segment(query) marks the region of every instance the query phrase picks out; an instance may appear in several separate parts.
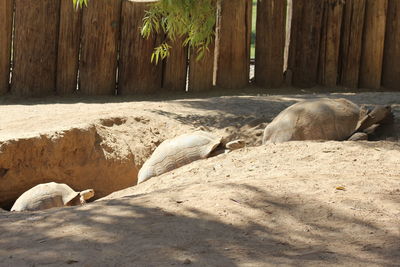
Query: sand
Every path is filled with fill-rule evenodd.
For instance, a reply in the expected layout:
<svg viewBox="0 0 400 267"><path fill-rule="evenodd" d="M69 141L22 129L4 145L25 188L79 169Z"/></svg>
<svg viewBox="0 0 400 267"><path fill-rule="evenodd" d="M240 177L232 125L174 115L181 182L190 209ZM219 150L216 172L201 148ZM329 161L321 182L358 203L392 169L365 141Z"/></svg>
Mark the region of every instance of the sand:
<svg viewBox="0 0 400 267"><path fill-rule="evenodd" d="M253 94L205 98L201 96L194 98L180 97L172 100L101 98L95 100L75 99L38 99L27 102L17 102L12 99L4 100L0 108L0 143L17 142L41 136L53 137L55 132L68 132L72 129L96 129L107 148L102 147L113 160L122 155L133 155L132 164L139 167L161 141L179 134L198 129L208 130L226 138L244 138L248 144L246 148L198 161L149 180L142 184L119 191L81 207L72 207L35 212L12 213L4 211L0 213L0 266L58 266L74 264L78 266L168 266L172 265L211 266L362 266L398 266L400 259L400 146L398 139L398 127L400 115L400 93L330 93L332 94L273 95ZM317 97L345 97L359 104L392 104L396 120L395 132L386 140L375 142L293 142L260 146L263 128L284 108L298 101Z"/></svg>

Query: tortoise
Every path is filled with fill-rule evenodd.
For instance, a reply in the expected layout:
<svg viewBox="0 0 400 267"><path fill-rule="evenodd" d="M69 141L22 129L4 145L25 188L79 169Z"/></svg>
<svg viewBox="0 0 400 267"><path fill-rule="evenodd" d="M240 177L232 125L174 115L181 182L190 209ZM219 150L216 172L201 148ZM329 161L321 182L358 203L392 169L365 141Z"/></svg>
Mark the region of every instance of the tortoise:
<svg viewBox="0 0 400 267"><path fill-rule="evenodd" d="M197 131L190 133L181 135L174 138L166 140L159 145L147 161L143 165L138 174L138 184L143 182L155 176L157 176L197 160L217 155L224 152L224 147L222 138L205 131ZM238 149L244 146L244 142L241 140L237 140L228 143L229 150L233 150Z"/></svg>
<svg viewBox="0 0 400 267"><path fill-rule="evenodd" d="M11 211L34 211L47 209L57 207L70 206L81 205L94 196L94 190L90 189L79 192L74 191L72 188L65 184L59 183L51 182L49 183L39 184L25 192L18 198L11 209Z"/></svg>
<svg viewBox="0 0 400 267"><path fill-rule="evenodd" d="M270 142L277 143L295 140L335 140L339 141L348 140L367 140L367 135L366 130L372 126L378 124L392 115L390 106L377 106L371 111L364 106L360 107L354 103L346 99L341 98L337 99L322 98L320 99L308 100L297 103L285 109L265 128L263 138L263 144Z"/></svg>

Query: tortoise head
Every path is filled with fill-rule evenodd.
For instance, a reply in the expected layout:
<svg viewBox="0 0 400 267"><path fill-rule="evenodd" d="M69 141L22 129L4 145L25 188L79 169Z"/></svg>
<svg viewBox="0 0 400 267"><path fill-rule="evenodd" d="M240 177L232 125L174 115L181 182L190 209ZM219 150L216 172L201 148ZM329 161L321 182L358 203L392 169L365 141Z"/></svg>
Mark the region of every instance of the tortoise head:
<svg viewBox="0 0 400 267"><path fill-rule="evenodd" d="M359 121L359 125L358 128L359 130L363 130L375 124L379 124L384 123L392 118L393 118L393 114L391 111L391 106L389 105L385 106L381 105L377 105L372 111L368 112L368 114L363 118Z"/></svg>
<svg viewBox="0 0 400 267"><path fill-rule="evenodd" d="M385 106L379 105L375 107L368 115L373 118L373 120L374 124L379 123L380 123L387 118L392 114L391 110L391 106L389 105Z"/></svg>
<svg viewBox="0 0 400 267"><path fill-rule="evenodd" d="M95 194L93 189L88 189L83 191L82 191L79 193L80 197L81 204L83 204L87 202L85 201L93 197L94 195Z"/></svg>

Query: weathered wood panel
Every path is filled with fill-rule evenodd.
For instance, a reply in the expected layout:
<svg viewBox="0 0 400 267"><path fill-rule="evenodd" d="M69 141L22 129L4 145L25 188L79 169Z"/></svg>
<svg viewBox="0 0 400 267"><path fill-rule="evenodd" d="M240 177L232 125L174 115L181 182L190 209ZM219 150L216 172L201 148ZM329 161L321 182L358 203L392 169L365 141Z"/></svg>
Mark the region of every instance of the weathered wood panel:
<svg viewBox="0 0 400 267"><path fill-rule="evenodd" d="M389 89L400 90L400 1L396 0L389 0L388 12L387 19L387 25L384 56L383 68L382 85Z"/></svg>
<svg viewBox="0 0 400 267"><path fill-rule="evenodd" d="M196 60L196 55L195 51L190 51L189 70L189 92L196 92L207 91L213 88L214 63L214 56L215 46L213 42L209 47L203 58L200 60Z"/></svg>
<svg viewBox="0 0 400 267"><path fill-rule="evenodd" d="M359 86L361 87L373 89L379 89L381 85L384 46L385 34L386 20L388 0L370 0L366 2L365 23L363 37L363 45L361 58L360 81Z"/></svg>
<svg viewBox="0 0 400 267"><path fill-rule="evenodd" d="M146 10L153 1L145 1L135 0L133 1L124 1L122 7L122 20L120 60L119 73L119 81L118 94L150 93L160 91L162 84L162 64L160 61L157 65L151 62L151 56L154 48L160 44L162 36L152 36L145 40L141 35L140 28L143 24L142 20Z"/></svg>
<svg viewBox="0 0 400 267"><path fill-rule="evenodd" d="M82 10L74 8L71 0L61 0L60 15L60 24L58 48L57 71L57 94L63 95L75 93L77 88L77 80L79 60L79 53L80 45Z"/></svg>
<svg viewBox="0 0 400 267"><path fill-rule="evenodd" d="M299 26L302 22L302 13L304 1L302 0L292 0L291 13L292 18L290 22L290 39L289 46L287 67L285 81L289 85L293 84L293 72L296 64L297 50L297 39L299 38L298 33Z"/></svg>
<svg viewBox="0 0 400 267"><path fill-rule="evenodd" d="M15 25L14 52L14 62L11 92L16 95L23 96L39 96L52 94L55 92L56 80L56 72L57 50L60 0L16 0Z"/></svg>
<svg viewBox="0 0 400 267"><path fill-rule="evenodd" d="M0 3L0 64L0 95L6 94L9 90L9 85L11 52L12 25L13 15L13 0L2 0Z"/></svg>
<svg viewBox="0 0 400 267"><path fill-rule="evenodd" d="M292 33L291 39L294 43L290 47L296 51L290 51L290 57L289 61L293 77L292 83L296 86L301 87L311 87L317 84L318 70L322 20L325 0L316 1L312 0L293 0L293 8Z"/></svg>
<svg viewBox="0 0 400 267"><path fill-rule="evenodd" d="M350 88L358 88L359 78L360 64L363 40L363 34L366 2L367 0L347 0L345 7L344 13L340 57L340 85Z"/></svg>
<svg viewBox="0 0 400 267"><path fill-rule="evenodd" d="M185 92L186 90L187 69L188 57L188 49L183 46L184 37L180 37L175 40L170 42L170 44L172 47L170 56L165 60L163 68L163 73L162 86L164 91L168 91Z"/></svg>
<svg viewBox="0 0 400 267"><path fill-rule="evenodd" d="M319 83L326 86L336 86L339 72L338 68L339 64L339 56L341 35L341 31L343 11L343 5L344 3L340 0L329 0L325 2L322 35L320 49L319 69L318 67L319 74Z"/></svg>
<svg viewBox="0 0 400 267"><path fill-rule="evenodd" d="M221 6L219 22L217 27L219 28L218 32L219 36L216 41L216 44L218 52L217 73L217 86L229 89L239 89L247 86L249 81L250 57L251 25L251 18L252 0L221 0Z"/></svg>
<svg viewBox="0 0 400 267"><path fill-rule="evenodd" d="M283 79L284 53L285 46L286 24L287 2L286 0L271 0L267 1L263 0L258 0L257 5L256 49L255 76L256 84L263 87L278 87L282 85Z"/></svg>
<svg viewBox="0 0 400 267"><path fill-rule="evenodd" d="M118 50L118 46L120 27L121 0L96 0L94 1L89 1L88 8L84 8L82 22L81 52L79 76L80 80L80 92L86 95L115 95L116 85L117 56Z"/></svg>

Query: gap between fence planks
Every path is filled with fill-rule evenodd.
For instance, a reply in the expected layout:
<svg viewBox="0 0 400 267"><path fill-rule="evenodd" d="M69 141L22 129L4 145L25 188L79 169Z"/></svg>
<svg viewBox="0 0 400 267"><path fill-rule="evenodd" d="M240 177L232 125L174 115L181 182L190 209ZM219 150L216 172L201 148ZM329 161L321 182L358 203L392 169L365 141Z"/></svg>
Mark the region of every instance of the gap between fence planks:
<svg viewBox="0 0 400 267"><path fill-rule="evenodd" d="M11 91L14 95L23 96L40 96L53 95L55 91L56 81L56 69L59 16L60 0L15 0L15 26L14 49L13 64L14 62Z"/></svg>
<svg viewBox="0 0 400 267"><path fill-rule="evenodd" d="M382 85L386 88L396 90L400 90L400 1L396 0L389 0L388 13L386 34L383 67Z"/></svg>
<svg viewBox="0 0 400 267"><path fill-rule="evenodd" d="M362 88L379 89L381 86L383 59L385 34L386 20L388 0L370 0L366 2L365 23L363 37L363 44L361 58L360 78L359 85Z"/></svg>
<svg viewBox="0 0 400 267"><path fill-rule="evenodd" d="M75 93L77 89L77 79L79 63L79 55L82 17L82 10L74 8L71 0L61 0L60 15L60 26L58 44L57 73L57 94L62 95L66 95Z"/></svg>
<svg viewBox="0 0 400 267"><path fill-rule="evenodd" d="M80 86L79 89L82 94L89 95L114 95L116 88L116 75L117 67L118 45L120 34L121 0L96 0L88 2L88 7L83 9L81 44L81 55L79 67Z"/></svg>
<svg viewBox="0 0 400 267"><path fill-rule="evenodd" d="M287 2L286 0L272 0L266 1L262 0L258 0L257 5L256 53L255 68L255 81L258 86L267 87L278 87L282 85L283 81L284 51L285 47L286 24Z"/></svg>
<svg viewBox="0 0 400 267"><path fill-rule="evenodd" d="M11 61L11 49L12 31L13 9L13 0L1 0L0 3L0 64L0 96L6 94L9 90L9 84Z"/></svg>

